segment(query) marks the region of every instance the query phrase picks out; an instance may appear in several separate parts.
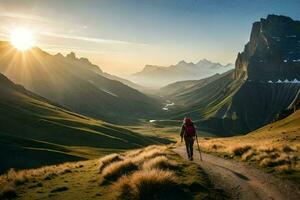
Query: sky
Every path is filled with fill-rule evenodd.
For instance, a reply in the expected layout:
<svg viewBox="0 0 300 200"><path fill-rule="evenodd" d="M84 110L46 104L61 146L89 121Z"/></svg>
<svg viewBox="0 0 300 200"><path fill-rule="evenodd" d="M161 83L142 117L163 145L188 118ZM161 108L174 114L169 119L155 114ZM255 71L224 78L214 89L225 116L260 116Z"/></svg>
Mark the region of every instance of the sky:
<svg viewBox="0 0 300 200"><path fill-rule="evenodd" d="M204 58L224 64L234 63L237 53L243 50L244 46L249 39L252 23L271 14L285 15L300 21L300 0L294 0L50 0L0 0L0 39L7 40L12 29L21 27L29 29L34 32L35 45L53 54L61 52L65 55L72 51L79 57L86 57L92 62L108 73L124 76L140 71L147 64L167 66L183 60L190 62L196 62Z"/></svg>

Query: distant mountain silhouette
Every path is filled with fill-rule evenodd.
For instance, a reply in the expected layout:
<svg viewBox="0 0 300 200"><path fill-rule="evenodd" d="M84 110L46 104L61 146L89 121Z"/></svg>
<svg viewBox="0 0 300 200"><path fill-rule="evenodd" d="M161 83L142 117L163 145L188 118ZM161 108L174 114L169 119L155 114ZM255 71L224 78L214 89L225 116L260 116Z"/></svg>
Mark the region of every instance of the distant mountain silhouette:
<svg viewBox="0 0 300 200"><path fill-rule="evenodd" d="M24 52L19 52L13 48L6 42L0 42L0 54L2 55L0 61L0 73L2 73L15 82L22 85L27 89L32 91L48 99L74 111L88 116L116 123L131 122L138 118L142 118L151 115L160 109L158 104L155 100L128 86L120 82L104 77L104 72L97 66L93 64L86 58L77 58L74 53L70 53L65 58L62 54L51 55L37 48Z"/></svg>
<svg viewBox="0 0 300 200"><path fill-rule="evenodd" d="M204 59L196 63L181 61L177 64L166 67L151 65L146 65L142 71L132 75L132 80L142 85L159 88L171 83L186 80L195 80L203 78L208 77L217 73L222 73L231 69L234 65L230 64L224 66L219 63L214 63L208 60Z"/></svg>
<svg viewBox="0 0 300 200"><path fill-rule="evenodd" d="M201 84L202 81L188 88L176 88L175 93L169 93L167 98L175 102L177 107L171 115L171 118L181 119L187 114L198 120L199 127L218 134L226 135L249 132L267 124L271 122L287 110L291 108L293 103L299 102L300 96L300 82L295 80L300 80L300 42L300 23L288 17L281 16L269 15L267 18L253 24L250 40L245 47L244 52L238 54L236 62L235 70L224 74L212 81L205 84ZM180 84L184 87L187 84Z"/></svg>

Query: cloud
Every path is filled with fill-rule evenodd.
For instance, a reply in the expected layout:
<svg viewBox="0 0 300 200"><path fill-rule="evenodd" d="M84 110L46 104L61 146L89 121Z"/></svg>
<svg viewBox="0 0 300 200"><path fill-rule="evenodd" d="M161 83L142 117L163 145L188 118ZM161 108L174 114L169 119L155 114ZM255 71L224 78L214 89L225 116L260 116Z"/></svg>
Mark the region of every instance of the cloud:
<svg viewBox="0 0 300 200"><path fill-rule="evenodd" d="M147 46L148 46L148 44L142 43L138 43L126 41L117 40L109 39L98 38L82 36L76 36L72 35L62 34L47 32L42 32L41 35L52 37L60 38L64 39L79 40L89 42L100 43L115 44L130 45Z"/></svg>
<svg viewBox="0 0 300 200"><path fill-rule="evenodd" d="M114 54L119 52L117 51L107 50L103 51L93 48L83 48L80 46L68 46L62 45L46 44L43 44L39 45L39 47L47 51L56 52L54 53L61 52L66 52L68 53L72 51L79 52L93 53L102 54L108 54L106 53Z"/></svg>
<svg viewBox="0 0 300 200"><path fill-rule="evenodd" d="M70 28L69 34L65 34L50 32L44 32L38 33L37 31L37 34L45 36L59 38L64 39L77 40L89 42L98 43L114 44L125 45L147 46L150 44L126 41L110 39L106 39L100 38L81 36L71 35L70 33L72 33L73 35L74 30ZM0 12L0 18L10 18L21 19L31 21L46 23L57 23L49 19L39 16L35 15L18 13L10 12ZM81 27L84 29L87 29L88 27L89 26L85 25ZM0 33L0 37L4 37L3 32L2 35Z"/></svg>
<svg viewBox="0 0 300 200"><path fill-rule="evenodd" d="M23 19L32 21L45 22L50 22L52 21L46 18L35 15L25 14L9 12L2 12L1 14L0 12L0 17L11 18Z"/></svg>

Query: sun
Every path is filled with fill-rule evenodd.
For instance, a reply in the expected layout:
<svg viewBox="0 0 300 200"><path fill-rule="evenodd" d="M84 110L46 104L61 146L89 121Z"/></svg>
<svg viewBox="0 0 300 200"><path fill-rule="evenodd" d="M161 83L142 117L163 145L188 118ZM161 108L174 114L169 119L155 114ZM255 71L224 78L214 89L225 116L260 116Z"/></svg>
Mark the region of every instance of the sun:
<svg viewBox="0 0 300 200"><path fill-rule="evenodd" d="M34 41L33 34L30 30L19 28L21 29L16 29L11 32L10 39L11 44L17 49L21 51L24 51L29 49L34 45Z"/></svg>

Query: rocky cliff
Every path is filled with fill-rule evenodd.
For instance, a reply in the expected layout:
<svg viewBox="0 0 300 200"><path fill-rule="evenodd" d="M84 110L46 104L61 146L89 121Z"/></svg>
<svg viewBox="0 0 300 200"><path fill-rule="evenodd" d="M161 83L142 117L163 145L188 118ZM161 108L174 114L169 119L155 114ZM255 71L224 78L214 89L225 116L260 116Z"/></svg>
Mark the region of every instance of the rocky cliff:
<svg viewBox="0 0 300 200"><path fill-rule="evenodd" d="M261 80L263 81L270 80L274 81L279 79L283 80L287 79L292 80L296 78L300 79L300 21L295 21L289 17L273 15L269 15L266 19L262 19L258 22L253 23L250 39L250 41L246 44L243 52L238 54L236 61L235 79L242 78L252 80Z"/></svg>
<svg viewBox="0 0 300 200"><path fill-rule="evenodd" d="M191 89L177 88L177 91L184 91L183 93L169 97L177 106L181 106L171 116L172 119L182 119L188 113L190 117L198 120L197 125L205 131L219 135L229 135L244 134L261 127L273 121L287 116L296 110L299 106L300 96L300 22L284 16L269 15L267 18L253 24L250 40L245 46L244 52L238 54L235 71L217 79L205 85L197 85Z"/></svg>

